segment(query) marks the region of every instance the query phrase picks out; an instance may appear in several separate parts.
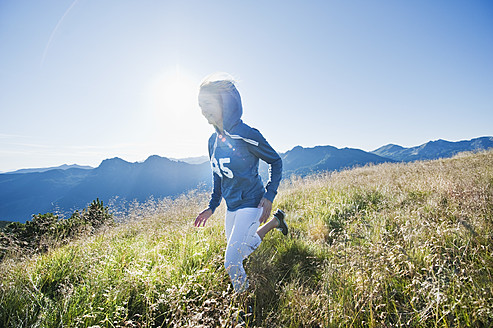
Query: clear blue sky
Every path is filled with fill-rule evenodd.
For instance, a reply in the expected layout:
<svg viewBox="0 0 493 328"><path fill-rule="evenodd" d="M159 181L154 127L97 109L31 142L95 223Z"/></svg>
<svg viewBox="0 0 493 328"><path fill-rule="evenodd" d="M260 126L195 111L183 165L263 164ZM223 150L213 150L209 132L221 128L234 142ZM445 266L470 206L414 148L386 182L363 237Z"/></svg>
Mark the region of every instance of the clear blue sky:
<svg viewBox="0 0 493 328"><path fill-rule="evenodd" d="M225 71L237 78L244 105L244 121L260 130L275 149L282 153L296 146L332 145L339 148L350 147L370 151L390 142L408 147L439 138L454 141L493 135L493 2L471 0L365 1L188 1L64 0L28 1L0 0L0 171L75 163L96 166L104 159L117 156L129 161L141 161L154 154L178 158L205 155L211 128L201 115L196 101L197 87L203 77L217 71Z"/></svg>

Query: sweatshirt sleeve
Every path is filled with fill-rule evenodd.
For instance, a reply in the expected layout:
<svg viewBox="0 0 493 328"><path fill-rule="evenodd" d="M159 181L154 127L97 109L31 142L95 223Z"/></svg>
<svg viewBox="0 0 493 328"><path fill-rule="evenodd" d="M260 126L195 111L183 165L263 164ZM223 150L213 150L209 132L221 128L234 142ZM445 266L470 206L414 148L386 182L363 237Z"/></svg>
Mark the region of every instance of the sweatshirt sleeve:
<svg viewBox="0 0 493 328"><path fill-rule="evenodd" d="M214 213L216 209L220 204L222 198L221 183L221 177L215 173L213 171L212 191L208 207L212 210L213 214ZM209 159L210 161L212 155L212 151L216 137L216 134L214 134L210 137L208 146L209 152Z"/></svg>
<svg viewBox="0 0 493 328"><path fill-rule="evenodd" d="M267 163L269 164L269 179L265 187L265 192L264 197L272 202L277 194L277 190L279 186L280 182L282 178L282 159L278 154L270 145L259 131L255 129L252 129L253 134L253 138L258 144L249 143L249 148L250 152Z"/></svg>
<svg viewBox="0 0 493 328"><path fill-rule="evenodd" d="M215 173L213 173L213 188L208 206L212 211L214 213L216 209L220 204L222 195L221 188L221 178Z"/></svg>

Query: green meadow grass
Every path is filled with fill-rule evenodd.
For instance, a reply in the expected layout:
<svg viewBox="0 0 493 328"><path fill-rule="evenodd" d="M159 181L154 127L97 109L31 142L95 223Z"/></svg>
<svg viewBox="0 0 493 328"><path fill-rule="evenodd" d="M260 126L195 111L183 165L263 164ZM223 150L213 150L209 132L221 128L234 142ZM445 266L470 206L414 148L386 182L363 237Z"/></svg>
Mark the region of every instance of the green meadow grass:
<svg viewBox="0 0 493 328"><path fill-rule="evenodd" d="M291 233L286 237L276 230L269 234L258 249L244 262L253 287L244 295L234 295L223 265L225 242L223 231L223 204L203 229L192 226L195 215L207 205L207 194L193 192L173 201L168 199L135 205L121 223L40 255L6 258L0 265L0 327L231 327L236 325L239 311L251 306L254 312L242 326L255 327L490 327L493 320L493 151L462 154L451 159L403 164L386 164L301 178L293 177L282 184L275 205L286 212Z"/></svg>

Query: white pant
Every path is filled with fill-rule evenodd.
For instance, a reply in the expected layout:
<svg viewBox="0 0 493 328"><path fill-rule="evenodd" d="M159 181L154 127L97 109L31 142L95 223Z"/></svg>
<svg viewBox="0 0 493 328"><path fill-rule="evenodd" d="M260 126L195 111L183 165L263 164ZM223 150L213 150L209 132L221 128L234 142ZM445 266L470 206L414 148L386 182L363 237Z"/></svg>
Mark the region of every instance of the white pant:
<svg viewBox="0 0 493 328"><path fill-rule="evenodd" d="M248 280L243 265L243 260L247 258L261 243L261 239L256 232L260 224L259 219L262 212L262 208L245 208L234 211L226 211L225 222L225 232L227 240L227 245L225 257L225 266L226 270L230 276L233 286L236 292L244 292L248 287Z"/></svg>

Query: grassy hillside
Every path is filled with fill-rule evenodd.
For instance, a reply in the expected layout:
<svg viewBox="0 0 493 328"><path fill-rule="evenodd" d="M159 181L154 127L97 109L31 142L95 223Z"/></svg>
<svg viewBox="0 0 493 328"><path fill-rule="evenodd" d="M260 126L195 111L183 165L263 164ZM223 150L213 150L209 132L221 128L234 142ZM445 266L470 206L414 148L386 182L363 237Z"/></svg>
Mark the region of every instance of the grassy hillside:
<svg viewBox="0 0 493 328"><path fill-rule="evenodd" d="M0 230L1 230L10 223L12 222L10 221L1 221L0 219Z"/></svg>
<svg viewBox="0 0 493 328"><path fill-rule="evenodd" d="M245 263L253 286L249 294L238 297L233 295L223 264L224 240L221 208L204 229L193 228L193 219L207 201L207 195L193 193L174 201L167 200L136 204L127 222L41 255L22 259L8 258L0 264L0 327L209 327L234 325L238 311L251 304L253 311L248 327L445 327L492 326L493 317L493 151L460 155L451 159L407 164L387 164L287 181L281 189L274 205L286 211L291 228L290 236L285 237L277 231L270 234Z"/></svg>

